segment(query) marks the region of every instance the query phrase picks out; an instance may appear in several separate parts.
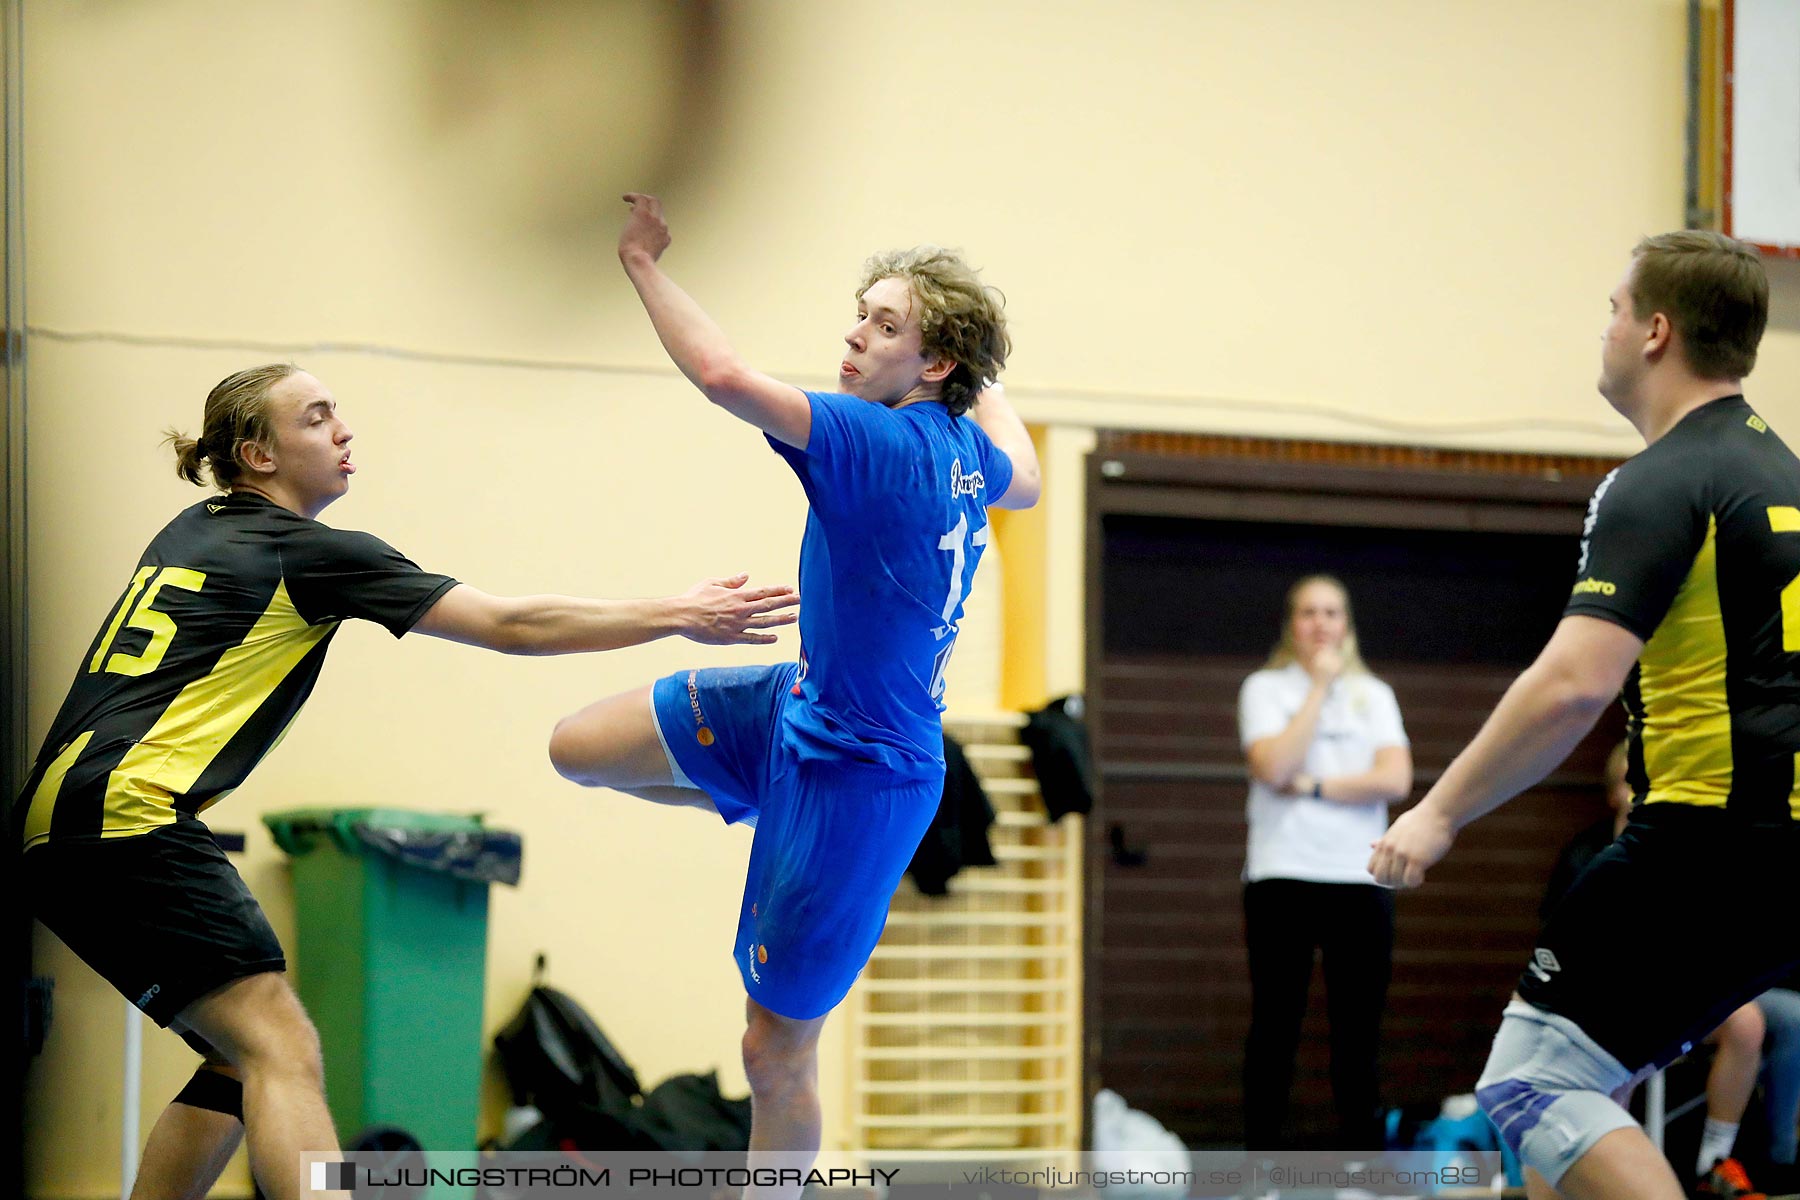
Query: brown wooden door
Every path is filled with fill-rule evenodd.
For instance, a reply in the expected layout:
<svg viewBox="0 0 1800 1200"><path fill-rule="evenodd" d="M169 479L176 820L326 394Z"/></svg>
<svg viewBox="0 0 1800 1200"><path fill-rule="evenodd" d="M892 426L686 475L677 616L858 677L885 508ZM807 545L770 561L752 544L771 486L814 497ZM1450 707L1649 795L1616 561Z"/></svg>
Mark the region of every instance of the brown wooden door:
<svg viewBox="0 0 1800 1200"><path fill-rule="evenodd" d="M1247 783L1236 732L1236 692L1276 639L1285 589L1299 575L1327 569L1347 582L1366 659L1396 691L1414 752L1418 796L1461 748L1556 624L1569 585L1590 478L1567 481L1313 467L1262 467L1100 453L1090 474L1090 721L1100 796L1089 826L1086 1017L1088 1088L1111 1087L1198 1147L1241 1144L1241 1059L1250 1010L1241 903ZM1383 1028L1383 1091L1388 1104L1423 1103L1472 1089L1506 998L1531 946L1547 873L1567 838L1605 813L1598 783L1604 756L1623 728L1612 714L1549 781L1466 831L1423 889L1398 898L1395 967ZM1332 1130L1322 979L1316 971L1293 1094L1290 1129L1303 1140L1325 1145Z"/></svg>

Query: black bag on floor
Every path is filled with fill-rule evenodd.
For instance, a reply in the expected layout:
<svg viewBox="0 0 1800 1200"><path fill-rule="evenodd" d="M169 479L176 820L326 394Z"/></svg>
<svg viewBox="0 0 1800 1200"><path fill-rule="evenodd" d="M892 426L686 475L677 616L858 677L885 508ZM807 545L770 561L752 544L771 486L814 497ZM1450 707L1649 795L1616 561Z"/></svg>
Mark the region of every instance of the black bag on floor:
<svg viewBox="0 0 1800 1200"><path fill-rule="evenodd" d="M576 1128L605 1123L607 1115L619 1121L633 1113L642 1089L635 1072L583 1008L564 992L541 984L533 988L515 1019L494 1036L495 1046L515 1104L535 1106L558 1128Z"/></svg>
<svg viewBox="0 0 1800 1200"><path fill-rule="evenodd" d="M748 1097L735 1101L722 1096L716 1071L703 1074L675 1075L657 1086L645 1099L638 1112L642 1129L662 1150L741 1151L748 1149L752 1105Z"/></svg>
<svg viewBox="0 0 1800 1200"><path fill-rule="evenodd" d="M516 1105L536 1107L543 1119L502 1149L578 1148L592 1150L748 1150L751 1101L726 1099L719 1090L716 1073L672 1076L645 1097L635 1072L586 1011L572 997L541 983L533 988L516 1018L495 1036L496 1051Z"/></svg>

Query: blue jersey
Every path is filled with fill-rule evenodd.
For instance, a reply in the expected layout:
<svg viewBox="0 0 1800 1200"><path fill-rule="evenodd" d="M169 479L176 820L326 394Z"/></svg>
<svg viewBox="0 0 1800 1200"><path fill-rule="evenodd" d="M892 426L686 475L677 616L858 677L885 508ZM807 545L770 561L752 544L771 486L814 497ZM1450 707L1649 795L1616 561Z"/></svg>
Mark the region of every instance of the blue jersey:
<svg viewBox="0 0 1800 1200"><path fill-rule="evenodd" d="M986 506L1004 494L1012 480L1012 463L970 417L952 417L940 402L922 402L895 409L842 394L808 393L812 415L808 446L802 451L770 438L771 444L795 470L811 504L799 560L801 669L782 723L782 747L799 757L874 762L905 775L927 775L942 770L941 723L944 673L954 647L963 607L988 538Z"/></svg>

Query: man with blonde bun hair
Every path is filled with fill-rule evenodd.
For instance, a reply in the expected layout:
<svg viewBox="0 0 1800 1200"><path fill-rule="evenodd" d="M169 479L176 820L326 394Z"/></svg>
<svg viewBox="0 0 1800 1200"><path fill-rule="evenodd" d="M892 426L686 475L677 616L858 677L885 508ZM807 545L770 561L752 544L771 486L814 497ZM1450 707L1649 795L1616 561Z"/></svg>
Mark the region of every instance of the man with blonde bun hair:
<svg viewBox="0 0 1800 1200"><path fill-rule="evenodd" d="M239 454L246 443L265 442L270 438L269 395L274 386L298 370L290 363L274 363L237 372L216 385L205 402L201 439L190 438L174 430L167 431L165 441L176 449L176 473L194 485L203 485L202 470L209 472L216 488L228 492L247 469Z"/></svg>
<svg viewBox="0 0 1800 1200"><path fill-rule="evenodd" d="M205 1061L151 1130L130 1195L136 1200L204 1196L246 1135L254 1179L272 1200L296 1198L301 1152L338 1149L325 1101L317 1035L285 977L285 957L256 900L211 837L199 814L240 785L293 721L311 692L337 627L348 617L377 621L397 637L412 631L514 654L592 653L676 634L711 644L767 644L796 600L790 588L747 589L744 575L703 581L679 597L612 602L551 595L499 597L420 568L372 535L330 528L315 518L350 486L352 434L325 385L293 364L277 363L237 372L211 390L199 439L171 433L180 476L198 485L208 471L220 492L184 510L154 538L88 648L12 813L31 911L91 967L159 1024L179 1032Z"/></svg>
<svg viewBox="0 0 1800 1200"><path fill-rule="evenodd" d="M1789 919L1800 841L1800 462L1741 393L1768 316L1768 281L1754 249L1714 232L1680 231L1641 240L1611 297L1612 317L1603 334L1599 391L1640 433L1647 448L1603 479L1590 502L1571 597L1552 639L1433 788L1376 843L1369 868L1379 882L1412 888L1448 850L1460 828L1540 780L1558 765L1621 690L1628 721L1627 779L1635 805L1622 834L1595 858L1551 911L1493 1045L1476 1097L1527 1166L1531 1194L1626 1200L1679 1200L1685 1191L1668 1163L1618 1101L1636 1080L1683 1053L1800 960L1800 924ZM1698 1185L1700 1194L1743 1195L1742 1180L1715 1169Z"/></svg>
<svg viewBox="0 0 1800 1200"><path fill-rule="evenodd" d="M756 371L739 359L720 328L659 267L671 237L656 198L634 193L618 254L671 360L710 401L759 430L799 479L811 507L801 548L800 662L771 667L684 672L594 704L559 723L551 739L551 760L571 780L756 825L733 954L749 1000L742 1055L752 1094L751 1166L795 1168L810 1164L821 1142L816 1047L825 1016L845 995L881 933L893 891L937 808L944 774L941 717L944 673L988 532L987 507L1028 508L1039 497L1038 465L1029 435L995 383L1009 350L1000 296L954 255L932 246L874 257L867 263L834 392L806 392ZM786 1184L746 1192L758 1198L795 1195Z"/></svg>

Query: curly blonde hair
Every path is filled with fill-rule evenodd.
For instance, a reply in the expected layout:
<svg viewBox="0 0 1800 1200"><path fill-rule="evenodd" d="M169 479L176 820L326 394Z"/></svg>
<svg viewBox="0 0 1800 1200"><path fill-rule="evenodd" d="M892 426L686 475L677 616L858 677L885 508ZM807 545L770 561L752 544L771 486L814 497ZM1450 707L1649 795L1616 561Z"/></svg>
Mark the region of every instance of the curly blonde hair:
<svg viewBox="0 0 1800 1200"><path fill-rule="evenodd" d="M905 280L918 306L923 350L927 356L949 360L955 365L943 384L939 395L952 415L960 415L971 406L980 390L998 377L1012 348L1004 312L1004 294L980 281L979 274L954 251L928 244L912 248L873 255L865 265L863 282L855 294L859 302L874 283L890 277Z"/></svg>

